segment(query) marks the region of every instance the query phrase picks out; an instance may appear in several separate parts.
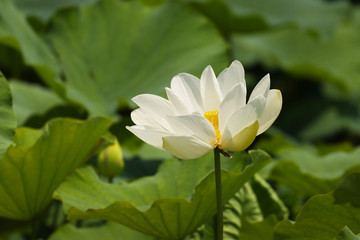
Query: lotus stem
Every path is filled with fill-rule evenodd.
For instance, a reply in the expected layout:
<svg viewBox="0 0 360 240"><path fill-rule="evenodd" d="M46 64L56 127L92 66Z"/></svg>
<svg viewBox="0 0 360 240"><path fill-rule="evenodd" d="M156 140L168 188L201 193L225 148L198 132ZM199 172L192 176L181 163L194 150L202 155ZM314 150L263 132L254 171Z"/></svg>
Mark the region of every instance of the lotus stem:
<svg viewBox="0 0 360 240"><path fill-rule="evenodd" d="M216 240L223 240L223 209L222 196L221 175L220 151L220 149L219 148L215 148L214 151L215 172L216 195L217 209L217 213L216 220L217 218L216 227Z"/></svg>

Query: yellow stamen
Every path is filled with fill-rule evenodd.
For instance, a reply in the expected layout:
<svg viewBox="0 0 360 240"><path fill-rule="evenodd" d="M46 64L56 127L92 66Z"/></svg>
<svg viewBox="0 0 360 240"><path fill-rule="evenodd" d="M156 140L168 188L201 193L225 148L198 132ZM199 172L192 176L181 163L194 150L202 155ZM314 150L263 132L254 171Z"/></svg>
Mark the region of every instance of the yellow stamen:
<svg viewBox="0 0 360 240"><path fill-rule="evenodd" d="M218 111L209 111L204 113L204 117L210 121L210 122L213 126L214 127L217 139L217 144L218 144L221 138L221 136L219 128Z"/></svg>

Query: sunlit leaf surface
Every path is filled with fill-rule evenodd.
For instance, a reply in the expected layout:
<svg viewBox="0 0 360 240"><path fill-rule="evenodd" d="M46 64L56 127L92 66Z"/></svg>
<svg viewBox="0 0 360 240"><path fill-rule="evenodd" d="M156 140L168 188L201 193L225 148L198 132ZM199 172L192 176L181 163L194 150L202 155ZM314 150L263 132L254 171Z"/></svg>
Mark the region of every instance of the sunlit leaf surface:
<svg viewBox="0 0 360 240"><path fill-rule="evenodd" d="M18 131L16 138L19 144L16 146L10 146L0 164L0 202L0 216L13 219L26 220L30 219L40 213L50 202L54 191L64 179L69 174L77 167L87 159L88 155L102 135L104 134L111 123L108 119L100 118L93 118L85 122L67 119L58 119L50 121L41 131L41 135L36 131Z"/></svg>
<svg viewBox="0 0 360 240"><path fill-rule="evenodd" d="M164 4L157 8L146 7L136 2L125 2L113 0L104 0L97 4L79 9L71 9L55 16L51 24L47 35L59 57L65 74L67 94L69 98L80 103L92 114L98 114L113 117L118 103L118 99L130 99L139 93L159 93L165 86L169 86L170 81L173 76L181 72L188 72L199 75L206 65L210 64L217 69L224 66L228 61L225 54L225 42L214 27L207 19L186 6L173 2Z"/></svg>
<svg viewBox="0 0 360 240"><path fill-rule="evenodd" d="M66 181L57 191L55 196L64 202L69 219L76 219L97 218L115 221L150 235L168 239L181 239L211 218L216 212L215 198L214 177L212 155L207 155L203 158L195 160L181 161L174 159L164 162L157 174L153 177L149 177L124 185L117 186L101 182L91 168L86 168L79 170ZM246 181L271 160L269 156L261 151L252 151L248 157L243 154L232 159L222 159L223 169L222 173L223 193L224 202L228 201ZM242 170L246 163L251 160L252 164L247 166ZM104 197L99 198L99 194Z"/></svg>
<svg viewBox="0 0 360 240"><path fill-rule="evenodd" d="M136 231L128 228L120 224L112 222L108 222L103 225L98 227L88 228L83 228L79 229L69 224L65 225L57 230L55 234L53 234L49 240L65 240L63 239L72 240L86 239L89 240L116 240L120 239L129 240L156 240L156 238L152 237Z"/></svg>

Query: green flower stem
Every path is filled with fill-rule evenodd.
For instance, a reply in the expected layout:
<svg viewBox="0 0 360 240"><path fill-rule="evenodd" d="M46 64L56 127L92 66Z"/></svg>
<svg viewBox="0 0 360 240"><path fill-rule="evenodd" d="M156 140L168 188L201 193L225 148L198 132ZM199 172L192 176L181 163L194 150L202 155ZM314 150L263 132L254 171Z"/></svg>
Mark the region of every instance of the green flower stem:
<svg viewBox="0 0 360 240"><path fill-rule="evenodd" d="M216 193L217 205L217 209L216 236L216 240L222 240L223 238L223 210L222 195L221 176L220 152L220 148L215 148L214 151L215 172L215 173Z"/></svg>

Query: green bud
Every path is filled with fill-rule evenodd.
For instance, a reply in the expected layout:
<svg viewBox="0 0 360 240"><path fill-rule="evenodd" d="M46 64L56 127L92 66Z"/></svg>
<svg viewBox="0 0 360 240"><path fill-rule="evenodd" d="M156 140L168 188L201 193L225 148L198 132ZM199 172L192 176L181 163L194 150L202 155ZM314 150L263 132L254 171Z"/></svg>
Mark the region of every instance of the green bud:
<svg viewBox="0 0 360 240"><path fill-rule="evenodd" d="M100 152L98 156L98 169L100 174L106 177L111 178L119 174L123 171L124 165L123 155L122 152L121 147L116 138L114 144L107 147Z"/></svg>

